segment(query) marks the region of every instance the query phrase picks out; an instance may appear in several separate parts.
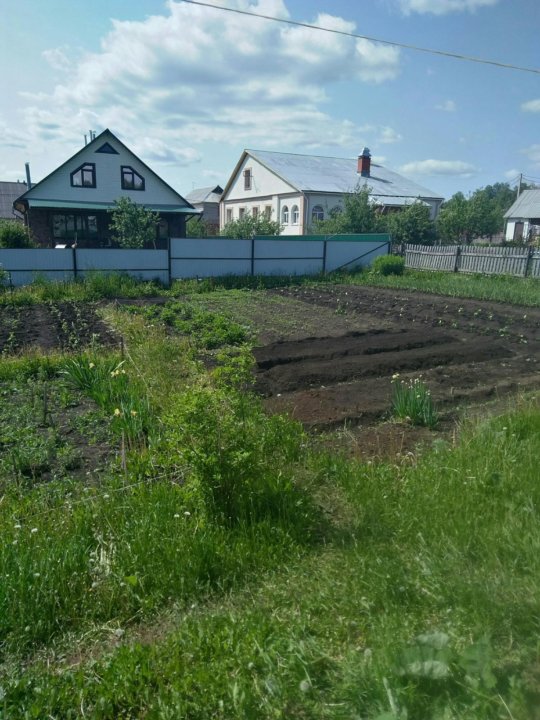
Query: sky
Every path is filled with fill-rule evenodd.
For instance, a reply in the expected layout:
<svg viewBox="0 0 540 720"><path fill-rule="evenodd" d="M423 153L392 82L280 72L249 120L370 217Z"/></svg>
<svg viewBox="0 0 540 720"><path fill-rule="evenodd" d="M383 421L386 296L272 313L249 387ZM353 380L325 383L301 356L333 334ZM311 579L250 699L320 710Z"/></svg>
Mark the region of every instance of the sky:
<svg viewBox="0 0 540 720"><path fill-rule="evenodd" d="M30 163L33 182L40 180L80 149L90 128L98 133L107 127L183 196L194 188L226 183L245 148L355 158L368 145L374 160L447 198L457 191L468 193L493 182L514 182L519 173L540 181L540 74L501 68L275 22L173 0L0 0L0 180L24 180L24 162ZM540 7L537 0L205 0L223 8L236 8L380 39L540 69Z"/></svg>

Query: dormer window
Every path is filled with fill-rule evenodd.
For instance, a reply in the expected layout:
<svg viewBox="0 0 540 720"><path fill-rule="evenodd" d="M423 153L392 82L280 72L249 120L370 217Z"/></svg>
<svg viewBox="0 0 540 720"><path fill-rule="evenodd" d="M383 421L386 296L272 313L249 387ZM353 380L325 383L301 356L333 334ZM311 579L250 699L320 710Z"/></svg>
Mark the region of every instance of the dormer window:
<svg viewBox="0 0 540 720"><path fill-rule="evenodd" d="M249 169L244 170L243 174L244 180L244 190L251 190L252 188L252 172L251 168L247 168Z"/></svg>
<svg viewBox="0 0 540 720"><path fill-rule="evenodd" d="M70 174L70 178L71 186L73 187L96 188L96 172L94 163L85 163Z"/></svg>
<svg viewBox="0 0 540 720"><path fill-rule="evenodd" d="M130 166L121 166L121 187L125 190L132 190L141 191L145 190L145 179Z"/></svg>

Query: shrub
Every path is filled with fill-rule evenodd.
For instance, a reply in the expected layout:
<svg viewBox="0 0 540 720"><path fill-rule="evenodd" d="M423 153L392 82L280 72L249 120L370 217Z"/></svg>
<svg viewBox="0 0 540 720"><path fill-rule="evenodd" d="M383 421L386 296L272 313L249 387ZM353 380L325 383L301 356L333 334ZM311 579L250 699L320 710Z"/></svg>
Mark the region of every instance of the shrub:
<svg viewBox="0 0 540 720"><path fill-rule="evenodd" d="M404 258L393 255L383 255L376 257L371 266L371 269L373 273L385 276L392 275L400 275L404 274L405 264Z"/></svg>
<svg viewBox="0 0 540 720"><path fill-rule="evenodd" d="M0 248L31 248L36 246L32 239L26 226L19 222L12 220L0 220Z"/></svg>

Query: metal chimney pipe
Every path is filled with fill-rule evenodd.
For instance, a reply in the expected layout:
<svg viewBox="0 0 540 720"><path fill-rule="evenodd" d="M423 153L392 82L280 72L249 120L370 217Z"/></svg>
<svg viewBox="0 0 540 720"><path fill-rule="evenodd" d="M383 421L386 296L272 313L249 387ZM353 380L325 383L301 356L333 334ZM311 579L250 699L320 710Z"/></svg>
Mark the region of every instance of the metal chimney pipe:
<svg viewBox="0 0 540 720"><path fill-rule="evenodd" d="M27 189L30 190L32 186L31 179L30 170L30 166L29 162L25 162L26 179Z"/></svg>
<svg viewBox="0 0 540 720"><path fill-rule="evenodd" d="M84 144L86 147L87 143L87 136L88 135L84 134Z"/></svg>

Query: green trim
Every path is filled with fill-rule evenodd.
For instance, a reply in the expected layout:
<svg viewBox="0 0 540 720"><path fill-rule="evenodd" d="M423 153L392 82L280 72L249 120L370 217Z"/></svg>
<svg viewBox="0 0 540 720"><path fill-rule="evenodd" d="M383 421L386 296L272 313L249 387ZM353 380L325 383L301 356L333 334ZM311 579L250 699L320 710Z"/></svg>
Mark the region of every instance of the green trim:
<svg viewBox="0 0 540 720"><path fill-rule="evenodd" d="M376 233L374 234L360 234L328 235L284 235L274 236L270 235L260 236L255 236L255 240L291 241L303 241L307 242L312 241L325 242L366 242L390 242L391 238L390 234L386 233Z"/></svg>
<svg viewBox="0 0 540 720"><path fill-rule="evenodd" d="M109 210L114 209L115 205L111 202L96 202L34 199L28 198L27 202L30 208L53 208L61 210L70 210L74 211L81 210ZM202 212L191 207L181 207L163 204L147 204L143 203L144 207L150 210L162 213L187 214L192 215L198 215Z"/></svg>

